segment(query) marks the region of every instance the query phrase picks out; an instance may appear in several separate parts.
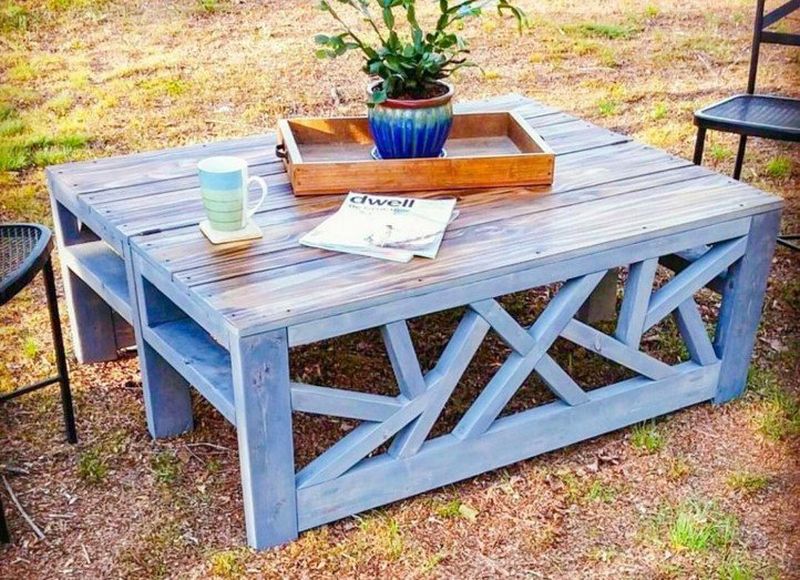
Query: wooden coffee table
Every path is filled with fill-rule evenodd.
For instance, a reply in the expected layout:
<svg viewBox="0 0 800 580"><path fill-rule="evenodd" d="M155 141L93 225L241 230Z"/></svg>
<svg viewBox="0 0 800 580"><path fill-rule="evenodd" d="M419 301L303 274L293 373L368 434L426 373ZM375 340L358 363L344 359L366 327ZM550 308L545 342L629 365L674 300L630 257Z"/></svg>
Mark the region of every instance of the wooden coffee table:
<svg viewBox="0 0 800 580"><path fill-rule="evenodd" d="M303 530L703 401L724 402L743 393L779 221L780 199L520 96L511 96L465 106L463 110L518 110L557 152L555 185L547 188L480 191L459 196L461 214L448 230L438 258L401 264L301 247L297 240L341 204L342 196L294 198L270 135L49 168L48 172L78 358L82 361L107 360L135 338L140 357L149 429L155 437L175 436L193 427L189 388L194 387L237 428L248 541L260 549L293 539ZM212 247L196 228L203 214L194 164L201 157L222 153L242 156L271 184L271 193L255 220L265 232L262 240ZM380 328L400 390L392 396L293 382L289 374L289 348L369 328ZM511 353L451 433L429 439L430 430L489 330L496 332L510 348ZM547 353L559 336L631 370L633 378L587 392ZM360 424L303 469L295 470L292 431L292 411L350 418ZM455 307L465 307L462 319L436 366L426 373L420 368L406 320ZM614 333L604 334L575 316L620 266L629 270ZM555 282L565 282L532 326L523 328L501 307L496 297ZM670 366L639 349L642 334L668 316L674 316L690 358ZM537 373L558 398L553 402L501 418L504 407L530 374ZM714 341L710 341L693 296L706 285L724 293ZM654 291L654 275L659 261L678 273Z"/></svg>

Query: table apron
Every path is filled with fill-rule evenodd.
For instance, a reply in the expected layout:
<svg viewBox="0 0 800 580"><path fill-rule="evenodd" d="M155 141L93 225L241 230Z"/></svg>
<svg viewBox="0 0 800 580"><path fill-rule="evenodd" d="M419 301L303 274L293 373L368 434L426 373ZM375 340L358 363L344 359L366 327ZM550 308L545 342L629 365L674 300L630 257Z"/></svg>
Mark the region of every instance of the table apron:
<svg viewBox="0 0 800 580"><path fill-rule="evenodd" d="M746 217L672 235L559 261L534 266L527 270L510 273L486 280L459 285L415 296L401 298L391 302L289 326L289 346L297 346L383 325L398 320L403 320L460 306L482 299L512 293L563 280L569 277L612 268L655 257L670 255L690 248L745 235L749 230L752 218Z"/></svg>

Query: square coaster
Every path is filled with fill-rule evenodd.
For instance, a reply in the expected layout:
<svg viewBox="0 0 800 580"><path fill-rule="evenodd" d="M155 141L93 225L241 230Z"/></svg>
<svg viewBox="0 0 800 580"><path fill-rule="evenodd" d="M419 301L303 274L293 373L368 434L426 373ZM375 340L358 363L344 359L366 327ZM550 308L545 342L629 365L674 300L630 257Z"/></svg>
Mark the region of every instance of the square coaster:
<svg viewBox="0 0 800 580"><path fill-rule="evenodd" d="M261 238L263 234L259 227L250 219L244 228L234 231L220 231L212 228L208 220L204 220L199 225L201 231L212 244L221 244L239 241L255 239Z"/></svg>

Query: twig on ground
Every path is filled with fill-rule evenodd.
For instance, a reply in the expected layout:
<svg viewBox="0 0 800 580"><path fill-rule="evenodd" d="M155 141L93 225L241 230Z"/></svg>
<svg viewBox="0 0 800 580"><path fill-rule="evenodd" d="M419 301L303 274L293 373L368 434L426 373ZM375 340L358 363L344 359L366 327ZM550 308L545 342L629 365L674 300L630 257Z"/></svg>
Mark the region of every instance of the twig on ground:
<svg viewBox="0 0 800 580"><path fill-rule="evenodd" d="M199 442L195 443L187 443L186 446L189 447L208 447L210 448L228 452L232 451L231 449L223 446L211 443L203 442Z"/></svg>
<svg viewBox="0 0 800 580"><path fill-rule="evenodd" d="M45 535L23 508L5 476L2 476L3 482L10 497L20 514L38 538L40 540L45 540Z"/></svg>
<svg viewBox="0 0 800 580"><path fill-rule="evenodd" d="M23 468L18 467L6 464L0 464L0 470L10 474L23 475L29 475L29 471Z"/></svg>
<svg viewBox="0 0 800 580"><path fill-rule="evenodd" d="M72 514L50 513L52 514L48 514L48 517L52 519L73 519L76 515Z"/></svg>
<svg viewBox="0 0 800 580"><path fill-rule="evenodd" d="M205 464L205 460L192 451L191 447L187 445L185 445L186 448L189 454L200 462Z"/></svg>

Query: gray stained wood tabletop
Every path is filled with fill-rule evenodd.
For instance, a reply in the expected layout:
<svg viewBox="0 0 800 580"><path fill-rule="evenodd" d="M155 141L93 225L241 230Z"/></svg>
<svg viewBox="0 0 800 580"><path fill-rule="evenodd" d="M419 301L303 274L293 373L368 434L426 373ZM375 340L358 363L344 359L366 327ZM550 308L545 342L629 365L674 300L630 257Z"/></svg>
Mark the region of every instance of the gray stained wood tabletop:
<svg viewBox="0 0 800 580"><path fill-rule="evenodd" d="M59 166L48 169L50 183L60 197L97 222L120 245L130 240L138 253L178 289L238 334L246 335L386 304L404 297L420 295L530 269L536 266L599 252L765 212L782 206L780 199L618 134L515 94L464 105L461 110L518 110L557 153L555 182L551 187L511 188L463 192L427 191L420 196L457 195L460 215L447 232L436 260L415 259L405 265L299 246L298 240L339 206L344 196L294 197L281 161L274 156L275 137L271 134ZM268 198L254 218L265 234L260 240L213 247L196 227L203 215L196 170L198 159L219 153L246 158L252 174L263 176L271 187Z"/></svg>

